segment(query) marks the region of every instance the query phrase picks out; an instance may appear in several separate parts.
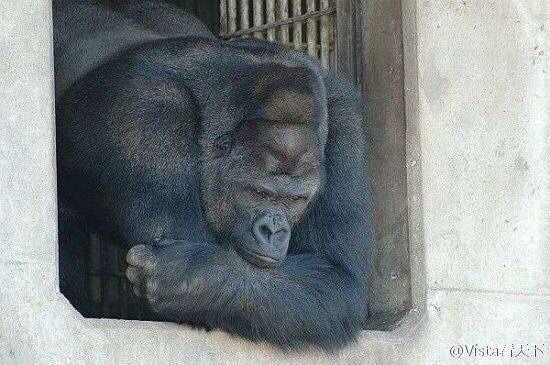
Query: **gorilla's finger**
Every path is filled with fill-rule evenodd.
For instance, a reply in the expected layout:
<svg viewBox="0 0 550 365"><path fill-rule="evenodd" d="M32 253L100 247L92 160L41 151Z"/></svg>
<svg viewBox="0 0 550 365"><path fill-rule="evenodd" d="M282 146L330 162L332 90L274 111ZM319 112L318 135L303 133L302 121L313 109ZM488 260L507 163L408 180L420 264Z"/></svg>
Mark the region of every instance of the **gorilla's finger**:
<svg viewBox="0 0 550 365"><path fill-rule="evenodd" d="M138 268L134 266L128 266L125 274L127 278L133 285L133 291L136 296L141 297L143 292L144 283L145 275L142 269Z"/></svg>
<svg viewBox="0 0 550 365"><path fill-rule="evenodd" d="M144 286L140 285L137 285L137 284L133 286L133 290L134 294L138 297L141 297L142 295L142 287Z"/></svg>
<svg viewBox="0 0 550 365"><path fill-rule="evenodd" d="M140 269L136 267L132 266L128 266L126 270L126 276L129 281L135 284L136 283L141 282L143 279L143 271Z"/></svg>
<svg viewBox="0 0 550 365"><path fill-rule="evenodd" d="M153 259L152 247L147 245L140 244L133 247L128 251L126 258L127 263L134 266L141 267L145 267L147 264L147 262Z"/></svg>

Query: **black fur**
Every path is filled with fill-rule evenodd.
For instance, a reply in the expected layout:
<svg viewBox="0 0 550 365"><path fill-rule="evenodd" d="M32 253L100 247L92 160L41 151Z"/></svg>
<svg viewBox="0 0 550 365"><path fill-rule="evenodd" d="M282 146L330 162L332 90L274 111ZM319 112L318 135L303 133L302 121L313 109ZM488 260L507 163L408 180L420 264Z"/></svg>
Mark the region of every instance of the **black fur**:
<svg viewBox="0 0 550 365"><path fill-rule="evenodd" d="M331 352L355 339L367 314L367 266L372 235L369 178L366 167L369 146L364 133L360 96L337 75L324 72L318 64L303 54L276 45L251 39L231 42L218 40L202 28L196 19L169 7L145 4L109 9L61 0L54 6L56 46L56 74L58 90L57 111L58 179L59 197L63 204L75 210L105 238L120 240L129 247L127 275L137 292L162 319L229 331L255 341L268 341L286 350L317 346ZM251 182L266 171L259 165L229 167L225 161L223 138L249 145L248 129L265 133L288 127L290 137L303 138L313 145L308 162L316 171L305 181L310 193L301 207L289 202L285 215L292 229L288 251L282 247L284 259L271 267L257 267L236 253L250 234L248 225L237 219L236 205L247 199L245 191L231 190L217 197L230 174L235 180L250 171ZM74 285L74 261L78 261L70 229L61 230L61 290L83 312L82 289ZM78 37L67 35L73 23L85 28L89 14L95 14L95 25L81 31L91 45L92 62L81 66L82 57L72 57ZM294 150L302 145L289 143L284 151L292 159L300 158ZM112 22L109 38L97 28L102 21ZM273 114L290 121L269 128ZM163 35L140 38L140 30ZM292 120L296 114L306 122L297 126ZM278 198L261 206L279 207ZM292 172L289 179L300 180L302 175ZM284 99L289 95L302 95L304 99ZM162 22L168 14L173 28ZM247 124L249 120L260 120L261 125ZM135 41L126 42L130 31ZM165 24L163 29L155 29L155 24ZM116 27L131 18L127 25Z"/></svg>

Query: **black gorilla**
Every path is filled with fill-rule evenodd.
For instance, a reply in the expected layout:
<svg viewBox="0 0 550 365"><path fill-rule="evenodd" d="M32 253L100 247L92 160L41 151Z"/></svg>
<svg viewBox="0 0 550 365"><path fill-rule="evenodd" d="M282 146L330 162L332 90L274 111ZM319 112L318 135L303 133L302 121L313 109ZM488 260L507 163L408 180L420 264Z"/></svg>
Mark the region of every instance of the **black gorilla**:
<svg viewBox="0 0 550 365"><path fill-rule="evenodd" d="M219 329L257 341L266 341L289 350L315 345L330 351L353 341L367 315L367 264L372 237L369 180L366 170L368 150L363 125L360 97L336 75L325 72L316 61L301 53L270 43L250 39L227 42L215 38L197 19L167 5L140 2L108 8L74 1L54 2L57 109L58 181L60 206L75 212L103 236L122 241L129 247L127 277L152 310L166 320ZM62 292L85 313L84 295L77 274L82 261L61 213L60 228L60 278Z"/></svg>

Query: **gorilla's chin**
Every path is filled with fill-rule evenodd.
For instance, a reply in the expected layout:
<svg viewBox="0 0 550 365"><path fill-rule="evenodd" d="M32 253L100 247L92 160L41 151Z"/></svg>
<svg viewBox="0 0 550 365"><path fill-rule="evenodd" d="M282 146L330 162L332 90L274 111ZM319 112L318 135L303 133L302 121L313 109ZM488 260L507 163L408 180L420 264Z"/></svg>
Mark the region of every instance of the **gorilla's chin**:
<svg viewBox="0 0 550 365"><path fill-rule="evenodd" d="M282 259L275 258L258 253L243 247L237 246L235 249L240 256L246 261L255 266L261 268L274 268L279 266L282 262L284 258L284 255Z"/></svg>

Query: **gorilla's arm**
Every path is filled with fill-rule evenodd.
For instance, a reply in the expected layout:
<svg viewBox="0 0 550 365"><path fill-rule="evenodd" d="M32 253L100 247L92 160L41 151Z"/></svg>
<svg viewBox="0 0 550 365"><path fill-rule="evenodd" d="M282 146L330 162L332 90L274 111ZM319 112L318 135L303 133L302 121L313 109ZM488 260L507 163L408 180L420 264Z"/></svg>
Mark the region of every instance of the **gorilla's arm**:
<svg viewBox="0 0 550 365"><path fill-rule="evenodd" d="M58 175L58 190L61 199L87 217L97 231L110 240L119 240L129 247L139 243L148 243L162 237L206 242L211 238L201 211L197 171L199 158L198 147L194 141L198 138L199 119L197 110L184 86L164 73L149 69L141 63L123 55L90 73L67 91L56 103Z"/></svg>
<svg viewBox="0 0 550 365"><path fill-rule="evenodd" d="M361 323L365 318L367 305L366 284L366 269L371 238L370 195L366 170L367 147L362 129L362 111L358 97L347 85L336 78L329 76L327 82L330 121L326 155L326 186L303 223L293 235L291 251L280 267L272 269L258 269L243 261L232 249L213 244L190 243L178 241L159 246L140 245L133 248L128 255L129 266L128 277L134 282L137 292L147 299L153 309L167 319L219 328L251 339L271 342L283 348L298 348L316 344L327 350L335 349L353 340L361 328Z"/></svg>
<svg viewBox="0 0 550 365"><path fill-rule="evenodd" d="M184 242L177 242L166 245L154 246L143 245L133 246L128 255L129 268L126 275L134 282L136 293L146 298L151 308L166 319L178 322L194 323L208 327L217 327L250 339L271 342L283 348L294 349L316 344L327 350L338 348L353 339L361 327L362 299L358 277L329 262L326 258L310 254L289 255L278 269L259 270L244 262L233 250L217 245L203 245Z"/></svg>

